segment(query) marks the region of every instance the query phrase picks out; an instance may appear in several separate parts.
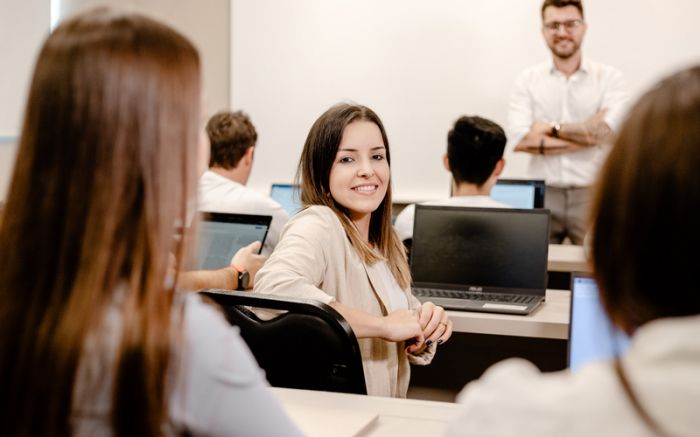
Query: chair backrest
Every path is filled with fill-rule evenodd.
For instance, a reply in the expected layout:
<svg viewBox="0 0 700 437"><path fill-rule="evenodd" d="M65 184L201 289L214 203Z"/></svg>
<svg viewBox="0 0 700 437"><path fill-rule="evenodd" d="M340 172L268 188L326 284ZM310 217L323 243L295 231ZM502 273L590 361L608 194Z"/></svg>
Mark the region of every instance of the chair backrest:
<svg viewBox="0 0 700 437"><path fill-rule="evenodd" d="M313 300L263 295L250 292L241 292L213 289L207 289L199 292L221 306L229 322L239 327L243 338L251 350L261 368L265 370L267 379L272 386L363 394L367 394L362 362L358 342L349 324L340 314L328 305ZM287 311L272 320L263 321L246 307Z"/></svg>

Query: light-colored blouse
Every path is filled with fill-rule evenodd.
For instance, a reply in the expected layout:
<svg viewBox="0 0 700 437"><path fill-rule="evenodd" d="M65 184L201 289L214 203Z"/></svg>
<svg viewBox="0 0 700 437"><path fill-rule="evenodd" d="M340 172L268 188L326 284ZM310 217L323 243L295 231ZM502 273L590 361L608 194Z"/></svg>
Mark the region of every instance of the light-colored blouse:
<svg viewBox="0 0 700 437"><path fill-rule="evenodd" d="M169 400L169 418L165 434L181 434L184 430L193 435L224 436L248 436L252 435L297 436L301 433L269 390L263 374L236 327L232 327L216 309L202 301L198 294L184 295L184 323L181 348L173 352L167 380L171 394ZM122 324L119 298L106 311L103 327L88 336L77 375L71 419L72 434L77 436L112 435L110 416L113 387L112 382L116 352L119 344Z"/></svg>

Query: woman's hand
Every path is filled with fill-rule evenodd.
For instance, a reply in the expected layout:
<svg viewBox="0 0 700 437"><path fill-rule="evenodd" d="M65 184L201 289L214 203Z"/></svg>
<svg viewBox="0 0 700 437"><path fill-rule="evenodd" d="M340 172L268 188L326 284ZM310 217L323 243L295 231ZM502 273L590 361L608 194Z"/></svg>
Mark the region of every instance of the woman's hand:
<svg viewBox="0 0 700 437"><path fill-rule="evenodd" d="M427 347L434 343L441 344L448 340L452 334L452 322L448 317L446 312L442 307L434 305L432 302L426 302L418 309L419 317L419 322L425 341Z"/></svg>
<svg viewBox="0 0 700 437"><path fill-rule="evenodd" d="M258 240L238 250L232 259L230 264L233 266L237 266L245 269L249 274L251 288L254 283L254 279L255 275L266 261L266 256L258 254L261 244Z"/></svg>
<svg viewBox="0 0 700 437"><path fill-rule="evenodd" d="M406 341L413 342L412 345L423 346L425 339L417 315L414 311L406 310L398 310L386 316L382 317L381 321L382 325L382 333L381 338L393 342Z"/></svg>

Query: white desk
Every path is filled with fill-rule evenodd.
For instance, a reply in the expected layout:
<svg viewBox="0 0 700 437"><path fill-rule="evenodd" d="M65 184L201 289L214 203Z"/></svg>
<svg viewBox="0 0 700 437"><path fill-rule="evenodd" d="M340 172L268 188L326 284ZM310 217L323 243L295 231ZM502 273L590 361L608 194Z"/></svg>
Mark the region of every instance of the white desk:
<svg viewBox="0 0 700 437"><path fill-rule="evenodd" d="M547 290L545 302L531 314L526 316L518 315L506 315L487 313L459 311L448 311L449 316L453 323L453 331L458 332L514 336L559 339L567 339L570 310L570 291L562 290Z"/></svg>
<svg viewBox="0 0 700 437"><path fill-rule="evenodd" d="M284 408L304 433L310 437L321 436L396 436L407 437L412 436L423 437L443 434L448 424L460 412L457 404L442 402L388 398L337 393L279 388L272 388L272 392L281 402Z"/></svg>
<svg viewBox="0 0 700 437"><path fill-rule="evenodd" d="M548 255L548 271L565 272L590 272L591 268L586 259L583 246L573 245L550 244Z"/></svg>

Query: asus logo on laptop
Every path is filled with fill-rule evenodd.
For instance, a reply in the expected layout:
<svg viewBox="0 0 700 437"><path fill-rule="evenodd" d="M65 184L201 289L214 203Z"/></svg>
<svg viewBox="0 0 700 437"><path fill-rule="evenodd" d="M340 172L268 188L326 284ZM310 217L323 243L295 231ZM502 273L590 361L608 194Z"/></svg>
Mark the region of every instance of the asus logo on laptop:
<svg viewBox="0 0 700 437"><path fill-rule="evenodd" d="M479 286L469 286L468 291L473 292L482 292L483 288Z"/></svg>

